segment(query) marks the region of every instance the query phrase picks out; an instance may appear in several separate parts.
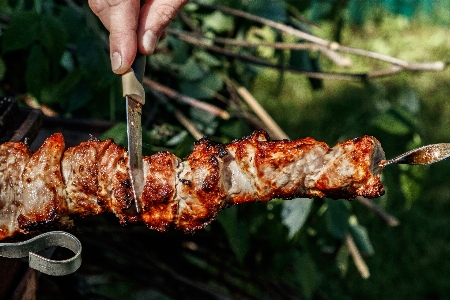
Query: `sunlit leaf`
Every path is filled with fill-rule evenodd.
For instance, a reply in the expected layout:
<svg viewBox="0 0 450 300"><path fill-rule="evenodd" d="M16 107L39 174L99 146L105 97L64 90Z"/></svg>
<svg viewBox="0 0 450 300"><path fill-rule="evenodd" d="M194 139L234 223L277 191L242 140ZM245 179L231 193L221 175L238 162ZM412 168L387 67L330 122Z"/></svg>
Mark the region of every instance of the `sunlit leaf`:
<svg viewBox="0 0 450 300"><path fill-rule="evenodd" d="M406 201L406 205L409 209L413 203L419 198L421 192L422 186L421 182L424 176L424 168L419 166L401 165L399 166L402 171L400 175L400 187Z"/></svg>
<svg viewBox="0 0 450 300"><path fill-rule="evenodd" d="M288 236L290 240L301 228L307 219L310 212L313 201L312 199L304 198L297 198L289 201L284 201L282 205L281 218L284 225L289 228L289 234Z"/></svg>
<svg viewBox="0 0 450 300"><path fill-rule="evenodd" d="M345 276L347 274L349 263L349 252L348 248L344 243L339 249L336 256L336 264L341 273L341 276Z"/></svg>
<svg viewBox="0 0 450 300"><path fill-rule="evenodd" d="M401 119L394 115L388 112L381 115L372 121L372 125L373 125L387 132L388 133L395 135L403 135L407 134L411 132L411 128L401 120Z"/></svg>
<svg viewBox="0 0 450 300"><path fill-rule="evenodd" d="M225 14L219 11L216 11L206 16L203 20L203 28L206 30L210 29L216 31L214 32L220 33L230 31L233 27L234 26L233 17L229 15L225 15Z"/></svg>
<svg viewBox="0 0 450 300"><path fill-rule="evenodd" d="M217 58L214 56L203 50L199 50L194 52L194 56L200 61L206 65L212 67L217 67L221 65L221 61Z"/></svg>
<svg viewBox="0 0 450 300"><path fill-rule="evenodd" d="M175 135L166 142L166 145L169 146L175 146L182 142L186 137L188 135L187 131L182 131Z"/></svg>

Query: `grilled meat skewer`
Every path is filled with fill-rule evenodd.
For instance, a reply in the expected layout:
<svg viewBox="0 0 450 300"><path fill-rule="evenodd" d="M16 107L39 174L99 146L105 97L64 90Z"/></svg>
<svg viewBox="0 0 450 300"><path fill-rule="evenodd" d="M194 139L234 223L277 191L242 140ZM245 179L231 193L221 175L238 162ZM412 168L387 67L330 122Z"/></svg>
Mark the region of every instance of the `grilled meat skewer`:
<svg viewBox="0 0 450 300"><path fill-rule="evenodd" d="M143 158L144 162L145 185L142 197L142 206L139 214L133 209L134 201L128 166L128 154L125 149L115 144L111 139L105 141L91 140L65 150L63 135L57 133L48 138L34 154L22 143L8 142L0 145L0 240L17 234L50 227L71 226L72 218L109 212L114 213L122 223L143 223L152 229L165 232L170 226L188 232L202 228L214 220L222 208L236 204L259 201L265 202L275 198L291 199L297 197L323 197L351 199L360 196L371 198L381 196L384 192L380 177L383 168L377 164L386 158L380 144L374 137L366 136L340 143L332 148L311 138L296 140L270 141L265 131L256 131L251 135L224 145L212 143L209 139L204 138L196 142L193 152L183 160L168 152L161 152Z"/></svg>

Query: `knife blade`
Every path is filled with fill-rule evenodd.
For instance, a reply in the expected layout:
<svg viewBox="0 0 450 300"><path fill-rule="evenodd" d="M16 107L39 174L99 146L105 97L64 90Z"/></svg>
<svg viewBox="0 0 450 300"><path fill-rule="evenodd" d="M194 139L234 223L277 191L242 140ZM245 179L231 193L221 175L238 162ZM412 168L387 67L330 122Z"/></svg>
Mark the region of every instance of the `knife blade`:
<svg viewBox="0 0 450 300"><path fill-rule="evenodd" d="M123 95L126 101L127 125L127 130L128 148L131 183L135 201L135 209L138 214L141 210L141 197L144 185L144 179L142 155L142 128L141 123L142 111L142 107L145 103L145 92L142 83L145 67L145 57L138 52L130 70L122 75L122 79Z"/></svg>

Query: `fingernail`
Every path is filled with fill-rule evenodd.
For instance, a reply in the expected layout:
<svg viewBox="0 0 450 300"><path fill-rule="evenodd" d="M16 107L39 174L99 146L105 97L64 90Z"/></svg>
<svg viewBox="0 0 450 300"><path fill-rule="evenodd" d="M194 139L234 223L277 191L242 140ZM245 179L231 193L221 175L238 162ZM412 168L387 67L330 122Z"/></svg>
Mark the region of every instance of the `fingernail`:
<svg viewBox="0 0 450 300"><path fill-rule="evenodd" d="M156 45L158 41L158 38L154 32L150 30L147 30L144 34L142 39L143 47L148 54L152 54L154 52Z"/></svg>
<svg viewBox="0 0 450 300"><path fill-rule="evenodd" d="M114 52L111 57L111 66L113 71L117 71L121 66L122 62L122 60L121 56L119 52Z"/></svg>

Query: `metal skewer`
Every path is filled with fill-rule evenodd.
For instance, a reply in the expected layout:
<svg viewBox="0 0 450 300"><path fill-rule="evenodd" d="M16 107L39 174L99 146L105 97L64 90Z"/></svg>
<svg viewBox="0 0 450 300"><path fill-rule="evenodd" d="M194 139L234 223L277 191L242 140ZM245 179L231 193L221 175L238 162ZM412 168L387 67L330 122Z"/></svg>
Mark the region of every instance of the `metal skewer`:
<svg viewBox="0 0 450 300"><path fill-rule="evenodd" d="M433 144L414 149L396 157L392 159L388 160L383 160L378 163L379 167L384 167L390 164L400 164L421 165L425 165L430 164L446 159L450 157L450 143L442 143L438 144Z"/></svg>
<svg viewBox="0 0 450 300"><path fill-rule="evenodd" d="M81 253L82 247L80 241L72 234L62 231L52 231L37 236L26 241L14 243L0 243L0 256L11 258L20 258L29 256L29 265L30 267L48 275L57 276L67 275L76 271L81 266ZM52 246L64 247L70 249L75 255L69 259L61 260L55 260L49 259L34 253Z"/></svg>

